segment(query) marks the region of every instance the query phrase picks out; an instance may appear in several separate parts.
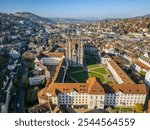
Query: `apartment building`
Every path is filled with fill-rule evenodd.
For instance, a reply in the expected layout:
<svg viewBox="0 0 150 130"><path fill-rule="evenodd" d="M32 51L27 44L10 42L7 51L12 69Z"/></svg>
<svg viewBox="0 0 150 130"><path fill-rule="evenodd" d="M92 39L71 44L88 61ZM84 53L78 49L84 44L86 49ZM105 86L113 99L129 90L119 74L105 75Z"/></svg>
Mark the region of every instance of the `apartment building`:
<svg viewBox="0 0 150 130"><path fill-rule="evenodd" d="M107 64L111 59L111 57L106 54L103 56L102 57L102 64Z"/></svg>
<svg viewBox="0 0 150 130"><path fill-rule="evenodd" d="M33 70L32 69L33 75L34 76L29 77L29 81L30 85L35 85L40 84L42 80L50 81L54 80L53 81L57 79L58 76L61 69L62 68L66 69L63 71L66 71L67 69L68 68L64 65L63 67L63 65L65 61L64 57L64 53L50 52L45 51L41 53L37 56L37 57L34 62L35 62L35 66ZM65 72L63 76L62 74L61 76L64 82Z"/></svg>
<svg viewBox="0 0 150 130"><path fill-rule="evenodd" d="M30 85L35 85L40 84L44 79L45 81L46 77L45 75L38 75L40 76L30 77L29 80Z"/></svg>
<svg viewBox="0 0 150 130"><path fill-rule="evenodd" d="M140 57L138 59L132 66L133 69L140 73L141 71L148 72L146 71L150 70L150 52L148 52L146 53Z"/></svg>

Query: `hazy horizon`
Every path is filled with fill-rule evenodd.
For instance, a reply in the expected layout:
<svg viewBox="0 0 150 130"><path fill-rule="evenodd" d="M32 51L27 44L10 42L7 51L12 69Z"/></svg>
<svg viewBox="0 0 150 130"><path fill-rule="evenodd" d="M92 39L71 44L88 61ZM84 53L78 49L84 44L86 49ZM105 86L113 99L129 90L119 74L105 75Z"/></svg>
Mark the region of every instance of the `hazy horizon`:
<svg viewBox="0 0 150 130"><path fill-rule="evenodd" d="M0 0L0 12L9 13L24 12L28 12L33 13L42 17L59 18L67 18L86 19L96 19L115 18L127 18L131 17L142 16L150 13L150 7L149 9L150 1L148 0L43 0L45 1L37 0L36 1L30 0L23 1L19 0Z"/></svg>

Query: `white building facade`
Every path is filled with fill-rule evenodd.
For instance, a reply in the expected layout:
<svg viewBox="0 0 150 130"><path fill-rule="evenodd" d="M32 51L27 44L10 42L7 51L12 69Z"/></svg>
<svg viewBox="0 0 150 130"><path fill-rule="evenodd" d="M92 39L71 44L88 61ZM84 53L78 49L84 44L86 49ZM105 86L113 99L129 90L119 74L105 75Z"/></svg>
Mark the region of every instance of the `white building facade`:
<svg viewBox="0 0 150 130"><path fill-rule="evenodd" d="M59 93L57 97L52 97L52 101L54 104L63 106L63 105L67 107L77 108L78 107L84 107L90 109L98 108L103 109L104 107L104 101L105 95L95 95L84 93L79 93L73 90L72 92L67 94L61 93Z"/></svg>
<svg viewBox="0 0 150 130"><path fill-rule="evenodd" d="M109 70L112 74L114 78L118 83L119 84L125 83L124 82L118 74L115 69L111 66L110 62L107 62L107 66Z"/></svg>
<svg viewBox="0 0 150 130"><path fill-rule="evenodd" d="M104 102L105 106L121 107L133 107L136 106L134 105L138 103L142 104L145 104L146 96L146 94L129 94L123 93L120 91L119 91L115 93L106 93L105 97L105 101Z"/></svg>
<svg viewBox="0 0 150 130"><path fill-rule="evenodd" d="M107 64L111 59L108 55L104 55L106 56L102 57L102 64Z"/></svg>
<svg viewBox="0 0 150 130"><path fill-rule="evenodd" d="M29 81L30 85L36 85L41 84L42 81L46 79L46 76L44 75L38 75L40 76L29 77Z"/></svg>
<svg viewBox="0 0 150 130"><path fill-rule="evenodd" d="M71 83L62 83L64 84L58 83L60 84L55 83L46 88L44 88L45 90L43 91L41 90L38 95L40 104L41 103L43 103L43 96L46 98L45 103L48 100L53 104L64 107L76 108L80 108L95 109L104 109L104 108L109 106L116 107L133 107L136 105L135 104L139 103L144 105L146 100L147 92L146 86L143 84L110 84L107 86L100 85L99 83L95 81L90 81L94 83L91 85L87 83L81 85L86 87L81 87L80 89L81 84ZM81 89L85 91L80 91ZM107 89L103 88L107 87Z"/></svg>

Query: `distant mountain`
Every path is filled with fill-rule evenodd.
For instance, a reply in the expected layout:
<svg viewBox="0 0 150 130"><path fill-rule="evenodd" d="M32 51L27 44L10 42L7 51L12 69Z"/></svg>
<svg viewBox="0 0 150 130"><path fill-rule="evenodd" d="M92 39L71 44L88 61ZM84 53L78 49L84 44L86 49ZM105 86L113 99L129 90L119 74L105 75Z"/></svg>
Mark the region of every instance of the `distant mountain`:
<svg viewBox="0 0 150 130"><path fill-rule="evenodd" d="M150 18L150 14L148 14L146 15L143 16L146 17Z"/></svg>
<svg viewBox="0 0 150 130"><path fill-rule="evenodd" d="M147 14L145 15L133 17L131 18L141 18L146 17L150 18L150 14Z"/></svg>
<svg viewBox="0 0 150 130"><path fill-rule="evenodd" d="M90 18L62 18L58 17L50 18L52 17L48 18L42 17L32 13L28 12L18 12L13 15L18 16L29 19L35 22L37 22L43 24L47 23L51 24L62 23L76 23L74 24L79 23L85 23L90 22L105 21L109 21L117 19L125 19L123 18L105 18L105 19L90 17L92 18L88 17ZM132 18L141 18L146 17L150 18L150 14L148 14L146 15L134 17L129 17Z"/></svg>
<svg viewBox="0 0 150 130"><path fill-rule="evenodd" d="M60 23L80 23L91 22L91 20L83 19L67 18L64 18L57 17L53 18L48 18L55 22Z"/></svg>
<svg viewBox="0 0 150 130"><path fill-rule="evenodd" d="M37 22L43 24L49 23L50 24L54 24L56 23L51 20L47 18L42 17L32 13L28 12L17 12L13 15L16 16L17 16L29 19L35 22Z"/></svg>

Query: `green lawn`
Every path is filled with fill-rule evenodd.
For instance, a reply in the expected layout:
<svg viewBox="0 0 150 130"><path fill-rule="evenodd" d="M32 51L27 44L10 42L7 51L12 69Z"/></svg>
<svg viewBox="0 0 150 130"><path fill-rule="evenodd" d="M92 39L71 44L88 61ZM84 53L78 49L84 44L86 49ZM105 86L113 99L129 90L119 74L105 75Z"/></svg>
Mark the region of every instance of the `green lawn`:
<svg viewBox="0 0 150 130"><path fill-rule="evenodd" d="M87 72L83 71L84 72L80 72L72 74L71 76L75 79L80 83L85 83L88 77L88 76Z"/></svg>
<svg viewBox="0 0 150 130"><path fill-rule="evenodd" d="M107 81L107 84L112 84L114 82L110 81Z"/></svg>
<svg viewBox="0 0 150 130"><path fill-rule="evenodd" d="M82 71L84 69L81 67L68 67L67 73L71 73L70 74L77 71ZM75 83L75 81L70 78L68 80L69 83ZM72 75L74 75L73 73ZM78 73L77 72L77 74L78 74Z"/></svg>
<svg viewBox="0 0 150 130"><path fill-rule="evenodd" d="M103 68L99 68L95 69L93 69L91 70L102 74L107 74L107 71Z"/></svg>
<svg viewBox="0 0 150 130"><path fill-rule="evenodd" d="M68 82L71 83L75 83L75 81L70 78L69 78Z"/></svg>
<svg viewBox="0 0 150 130"><path fill-rule="evenodd" d="M87 68L90 69L88 68L98 67L99 65L97 63L97 56L92 54L86 53L86 60Z"/></svg>
<svg viewBox="0 0 150 130"><path fill-rule="evenodd" d="M90 53L86 53L84 54L91 57L95 57L96 59L97 55Z"/></svg>
<svg viewBox="0 0 150 130"><path fill-rule="evenodd" d="M114 82L110 80L110 81L106 78L105 80L105 77L104 75L108 74L111 75L107 69L108 68L102 67L104 66L100 67L99 63L98 65L97 62L98 56L93 54L87 53L85 53L86 58L86 62L88 70L89 76L91 77L95 77L100 79L102 83L110 83L110 84Z"/></svg>
<svg viewBox="0 0 150 130"><path fill-rule="evenodd" d="M86 62L87 66L91 65L96 64L96 61L95 60L90 58L86 58Z"/></svg>
<svg viewBox="0 0 150 130"><path fill-rule="evenodd" d="M99 67L99 65L98 64L94 64L92 65L88 65L87 68L89 69L97 67Z"/></svg>
<svg viewBox="0 0 150 130"><path fill-rule="evenodd" d="M71 73L72 72L83 70L83 68L81 67L68 67L68 70L67 71Z"/></svg>
<svg viewBox="0 0 150 130"><path fill-rule="evenodd" d="M113 109L112 108L111 112L114 112L119 111L117 112L121 111L128 112L132 112L134 110L130 107L117 107Z"/></svg>
<svg viewBox="0 0 150 130"><path fill-rule="evenodd" d="M92 72L89 72L90 77L95 77L100 79L102 81L100 82L105 82L105 77L104 79L103 75Z"/></svg>

